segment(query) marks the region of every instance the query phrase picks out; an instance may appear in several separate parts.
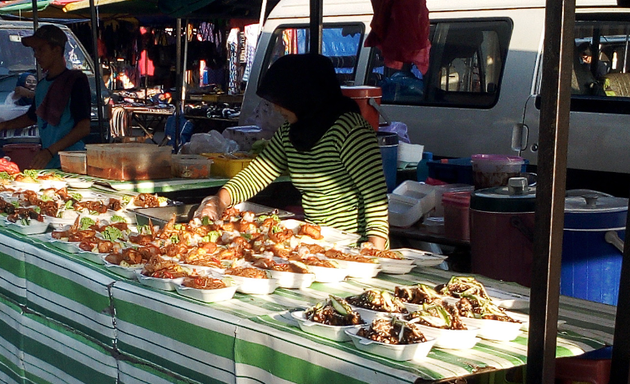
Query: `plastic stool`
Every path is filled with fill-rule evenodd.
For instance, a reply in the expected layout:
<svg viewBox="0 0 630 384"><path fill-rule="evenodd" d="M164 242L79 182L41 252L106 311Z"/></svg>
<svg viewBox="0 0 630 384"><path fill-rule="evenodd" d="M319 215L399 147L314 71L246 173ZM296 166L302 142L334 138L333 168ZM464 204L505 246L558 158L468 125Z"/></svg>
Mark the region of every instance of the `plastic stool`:
<svg viewBox="0 0 630 384"><path fill-rule="evenodd" d="M556 359L556 384L562 384L585 383L598 384L608 384L610 376L611 359L588 359L577 357L571 357Z"/></svg>

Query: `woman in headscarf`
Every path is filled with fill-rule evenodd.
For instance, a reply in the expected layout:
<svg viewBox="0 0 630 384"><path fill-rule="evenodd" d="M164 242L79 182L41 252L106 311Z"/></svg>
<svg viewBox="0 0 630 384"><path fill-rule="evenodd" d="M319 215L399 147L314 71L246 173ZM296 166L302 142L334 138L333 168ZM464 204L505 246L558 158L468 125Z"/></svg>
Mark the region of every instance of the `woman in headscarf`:
<svg viewBox="0 0 630 384"><path fill-rule="evenodd" d="M14 92L12 97L15 104L20 106L24 106L31 105L34 99L37 82L35 75L31 73L26 72L21 74L18 78Z"/></svg>
<svg viewBox="0 0 630 384"><path fill-rule="evenodd" d="M282 56L270 67L260 83L257 94L273 104L286 121L276 132L265 149L247 167L228 182L216 195L205 198L194 216L200 218L207 216L213 220L219 218L226 208L247 200L259 192L287 170L295 187L301 192L305 218L310 222L360 234L362 241L370 241L378 250L385 247L388 234L387 192L380 153L374 129L361 115L358 105L350 98L343 96L331 60L324 56L312 54Z"/></svg>

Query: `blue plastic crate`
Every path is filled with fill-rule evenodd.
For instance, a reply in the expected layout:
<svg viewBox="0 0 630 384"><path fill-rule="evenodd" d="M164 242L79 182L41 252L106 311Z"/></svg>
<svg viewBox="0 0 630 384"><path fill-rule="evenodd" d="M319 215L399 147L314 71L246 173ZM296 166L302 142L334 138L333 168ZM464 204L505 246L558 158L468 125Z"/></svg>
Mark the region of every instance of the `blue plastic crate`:
<svg viewBox="0 0 630 384"><path fill-rule="evenodd" d="M434 160L427 162L428 170L428 177L435 179L440 180L449 184L473 184L472 165L471 158L456 158L452 159Z"/></svg>

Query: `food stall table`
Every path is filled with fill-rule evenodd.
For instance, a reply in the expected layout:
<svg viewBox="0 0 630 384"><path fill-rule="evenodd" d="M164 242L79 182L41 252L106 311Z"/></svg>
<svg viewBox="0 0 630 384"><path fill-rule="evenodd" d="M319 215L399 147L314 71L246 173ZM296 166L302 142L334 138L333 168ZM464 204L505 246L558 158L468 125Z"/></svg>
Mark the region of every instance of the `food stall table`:
<svg viewBox="0 0 630 384"><path fill-rule="evenodd" d="M373 279L352 279L336 284L314 283L311 287L299 290L278 289L272 295L246 295L237 293L233 300L208 304L181 296L174 292L159 291L113 274L105 267L50 247L43 236L31 237L18 235L5 228L0 228L0 260L12 262L0 264L0 322L9 326L13 331L6 348L0 348L0 357L15 361L13 372L19 376L32 374L34 359L61 364L50 356L51 351L73 351L72 357L80 361L79 368L70 373L78 382L89 382L90 360L106 354L105 364L111 371L112 359L126 363L117 365L126 375L153 378L144 382L163 382L162 374L186 382L301 382L310 381L394 383L434 382L527 364L527 333L523 331L515 341L501 343L482 340L471 350L433 349L425 360L398 362L359 351L349 342L334 342L301 332L289 315L289 310L309 306L332 294L343 296L359 293L370 287L393 290L396 285L407 285L421 282L433 285L446 282L453 273L435 268L417 268L407 275L380 275ZM562 321L558 335L557 356L574 356L611 344L614 327L615 307L561 296L559 317ZM21 353L32 335L27 327L36 319L43 335L47 329L61 340L46 350L28 349L26 361ZM491 290L504 292L513 304L527 304L528 288L477 276ZM86 354L90 358L81 360L80 354ZM18 294L10 293L17 285ZM110 382L105 376L100 382Z"/></svg>

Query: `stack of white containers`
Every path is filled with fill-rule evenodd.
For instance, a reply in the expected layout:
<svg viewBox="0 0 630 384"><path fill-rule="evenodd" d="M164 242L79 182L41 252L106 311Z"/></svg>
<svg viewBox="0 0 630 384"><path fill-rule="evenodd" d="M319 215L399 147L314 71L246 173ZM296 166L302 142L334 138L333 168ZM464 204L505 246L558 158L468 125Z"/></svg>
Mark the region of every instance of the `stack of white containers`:
<svg viewBox="0 0 630 384"><path fill-rule="evenodd" d="M409 227L435 208L436 202L436 192L434 186L411 180L407 180L394 189L392 193L388 194L389 208L389 222L391 226L402 227Z"/></svg>

